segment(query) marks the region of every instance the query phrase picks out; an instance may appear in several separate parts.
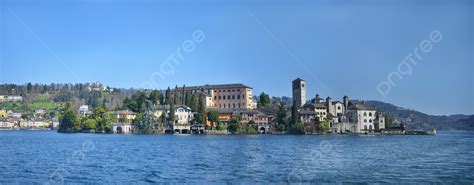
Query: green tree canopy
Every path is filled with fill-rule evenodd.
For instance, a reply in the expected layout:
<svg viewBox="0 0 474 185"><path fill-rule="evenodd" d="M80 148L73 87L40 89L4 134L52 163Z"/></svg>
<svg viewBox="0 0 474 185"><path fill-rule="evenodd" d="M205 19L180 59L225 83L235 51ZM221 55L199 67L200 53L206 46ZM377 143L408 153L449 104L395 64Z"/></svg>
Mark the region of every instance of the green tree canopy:
<svg viewBox="0 0 474 185"><path fill-rule="evenodd" d="M86 120L85 121L83 124L82 129L85 130L95 130L97 127L97 121L94 119L90 118Z"/></svg>
<svg viewBox="0 0 474 185"><path fill-rule="evenodd" d="M66 103L61 113L59 121L59 131L62 132L73 132L80 129L80 121L72 109L70 105L70 103Z"/></svg>
<svg viewBox="0 0 474 185"><path fill-rule="evenodd" d="M263 91L259 96L258 106L259 108L266 107L270 105L270 100L269 95L264 93Z"/></svg>

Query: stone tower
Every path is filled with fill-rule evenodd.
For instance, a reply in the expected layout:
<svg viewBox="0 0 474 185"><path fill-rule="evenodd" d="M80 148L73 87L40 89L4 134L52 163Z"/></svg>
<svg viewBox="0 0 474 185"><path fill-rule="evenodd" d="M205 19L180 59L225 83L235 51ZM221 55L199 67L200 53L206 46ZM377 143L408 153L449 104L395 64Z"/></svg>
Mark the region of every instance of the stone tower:
<svg viewBox="0 0 474 185"><path fill-rule="evenodd" d="M334 108L332 104L332 98L328 96L326 99L327 109L328 114L329 114L336 115L332 113L334 113Z"/></svg>
<svg viewBox="0 0 474 185"><path fill-rule="evenodd" d="M306 103L306 82L303 80L299 78L296 78L292 83L292 89L293 95L292 93L293 98L293 102L295 102L296 107L300 107Z"/></svg>
<svg viewBox="0 0 474 185"><path fill-rule="evenodd" d="M349 104L349 98L347 95L343 97L344 111L347 112Z"/></svg>

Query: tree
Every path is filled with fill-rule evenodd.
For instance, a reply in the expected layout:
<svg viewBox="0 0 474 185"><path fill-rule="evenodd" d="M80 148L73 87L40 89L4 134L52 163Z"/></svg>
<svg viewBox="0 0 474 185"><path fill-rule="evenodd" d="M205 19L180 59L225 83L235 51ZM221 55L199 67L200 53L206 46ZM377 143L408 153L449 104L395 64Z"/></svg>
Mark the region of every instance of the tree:
<svg viewBox="0 0 474 185"><path fill-rule="evenodd" d="M292 107L291 121L291 125L293 125L297 123L298 121L299 123L299 115L298 108L300 108L296 106L296 101L294 101Z"/></svg>
<svg viewBox="0 0 474 185"><path fill-rule="evenodd" d="M170 108L170 115L169 120L172 121L170 122L174 124L175 120L175 108L174 103L175 102L171 101Z"/></svg>
<svg viewBox="0 0 474 185"><path fill-rule="evenodd" d="M160 106L161 104L165 104L165 99L163 93L160 93L159 96L159 102Z"/></svg>
<svg viewBox="0 0 474 185"><path fill-rule="evenodd" d="M250 126L246 126L245 128L246 134L257 134L257 129L256 131L255 127L248 125Z"/></svg>
<svg viewBox="0 0 474 185"><path fill-rule="evenodd" d="M277 119L277 130L280 131L284 131L286 126L288 125L287 118L287 109L285 108L285 104L283 102L279 102L278 106ZM278 130L279 129L281 130Z"/></svg>
<svg viewBox="0 0 474 185"><path fill-rule="evenodd" d="M291 134L305 134L305 132L304 125L302 123L298 122L294 124L290 131Z"/></svg>
<svg viewBox="0 0 474 185"><path fill-rule="evenodd" d="M176 84L174 91L174 99L173 100L175 105L178 105L180 101L179 102L180 97L178 91L178 87Z"/></svg>
<svg viewBox="0 0 474 185"><path fill-rule="evenodd" d="M228 129L228 131L233 133L240 132L241 128L241 124L239 123L238 119L234 118L231 119L233 120L231 120L229 125L227 129Z"/></svg>
<svg viewBox="0 0 474 185"><path fill-rule="evenodd" d="M105 108L101 106L102 107L98 107L94 109L92 117L96 119L97 117L98 119L102 118L103 114L106 112Z"/></svg>
<svg viewBox="0 0 474 185"><path fill-rule="evenodd" d="M59 132L74 132L76 129L79 130L77 127L80 122L78 118L75 114L70 105L70 103L66 103L66 104L61 113L61 115L59 121Z"/></svg>
<svg viewBox="0 0 474 185"><path fill-rule="evenodd" d="M107 107L106 109L107 100L105 97L102 102L102 106L106 111Z"/></svg>
<svg viewBox="0 0 474 185"><path fill-rule="evenodd" d="M195 94L193 94L191 98L191 104L190 106L192 110L198 112L199 106L199 97Z"/></svg>
<svg viewBox="0 0 474 185"><path fill-rule="evenodd" d="M322 131L324 133L328 132L330 127L328 126L330 126L329 121L325 120L321 121L320 120L319 127L320 131ZM317 117L316 119L318 119Z"/></svg>
<svg viewBox="0 0 474 185"><path fill-rule="evenodd" d="M159 105L160 103L160 92L158 90L154 90L150 93L149 98L150 102L151 101L153 105Z"/></svg>
<svg viewBox="0 0 474 185"><path fill-rule="evenodd" d="M284 124L279 124L276 126L276 130L280 132L282 132L286 130L286 128Z"/></svg>
<svg viewBox="0 0 474 185"><path fill-rule="evenodd" d="M135 122L133 123L136 129L137 129L136 132L140 133L144 133L148 134L153 133L159 133L160 131L155 127L158 122L158 118L150 111L146 111L145 113L139 115L141 116L137 119L133 121Z"/></svg>
<svg viewBox="0 0 474 185"><path fill-rule="evenodd" d="M32 89L32 85L30 81L27 85L27 93L31 93Z"/></svg>
<svg viewBox="0 0 474 185"><path fill-rule="evenodd" d="M220 122L219 117L219 112L215 111L209 111L207 114L207 119L210 123L211 121L211 126L214 127L214 126L218 126L219 122Z"/></svg>
<svg viewBox="0 0 474 185"><path fill-rule="evenodd" d="M392 117L388 116L390 115L386 115L384 116L385 128L389 128L393 126L393 121Z"/></svg>
<svg viewBox="0 0 474 185"><path fill-rule="evenodd" d="M99 106L100 104L99 102L100 92L91 92L91 96L90 94L88 101L88 105L89 105L93 108L95 108Z"/></svg>
<svg viewBox="0 0 474 185"><path fill-rule="evenodd" d="M97 121L94 119L90 118L86 120L85 121L82 126L82 129L85 130L94 130L98 127L96 127L97 125Z"/></svg>
<svg viewBox="0 0 474 185"><path fill-rule="evenodd" d="M199 124L204 124L204 119L202 115L203 114L198 113L196 115L195 113L194 120L195 122Z"/></svg>
<svg viewBox="0 0 474 185"><path fill-rule="evenodd" d="M181 105L185 105L186 95L186 90L185 85L183 85L181 95L181 99L180 103Z"/></svg>
<svg viewBox="0 0 474 185"><path fill-rule="evenodd" d="M165 93L166 94L165 101L165 105L170 105L171 101L174 101L172 95L171 96L171 91L169 87L168 87Z"/></svg>
<svg viewBox="0 0 474 185"><path fill-rule="evenodd" d="M193 96L190 91L186 91L185 94L185 103L183 103L187 106L191 107L192 105L191 106L192 102L192 98Z"/></svg>
<svg viewBox="0 0 474 185"><path fill-rule="evenodd" d="M143 112L145 111L144 109L150 108L145 104L147 100L147 96L146 96L145 92L139 92L138 95L136 102L137 102L139 110L139 112Z"/></svg>
<svg viewBox="0 0 474 185"><path fill-rule="evenodd" d="M109 132L111 131L111 127L112 123L116 121L116 117L111 113L104 113L102 117L97 123L97 130L103 132Z"/></svg>
<svg viewBox="0 0 474 185"><path fill-rule="evenodd" d="M270 105L270 100L269 95L264 93L263 91L259 96L258 106L259 108L266 107Z"/></svg>
<svg viewBox="0 0 474 185"><path fill-rule="evenodd" d="M200 113L201 123L204 124L206 123L206 111L205 98L204 100L205 96L201 94L200 94L198 98L198 105L197 110L199 115Z"/></svg>
<svg viewBox="0 0 474 185"><path fill-rule="evenodd" d="M43 85L41 92L41 94L44 94L48 92L48 86L47 85Z"/></svg>

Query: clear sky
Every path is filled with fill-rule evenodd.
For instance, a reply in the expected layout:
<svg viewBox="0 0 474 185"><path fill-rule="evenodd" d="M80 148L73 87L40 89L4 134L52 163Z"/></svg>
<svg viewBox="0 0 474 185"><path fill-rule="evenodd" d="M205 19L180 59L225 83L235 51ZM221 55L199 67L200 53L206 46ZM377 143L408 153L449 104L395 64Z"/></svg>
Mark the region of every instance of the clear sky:
<svg viewBox="0 0 474 185"><path fill-rule="evenodd" d="M291 96L291 81L298 77L305 79L308 85L308 99L317 94L339 100L346 94L353 99L380 100L431 114L474 114L474 108L474 65L474 0L364 0L360 1L324 0L238 0L164 0L160 1L130 0L120 1L96 0L1 0L0 19L1 48L0 83L53 83L100 82L113 87L153 87L161 89L178 84L195 85L229 83L243 83L254 88L255 95L263 91L273 96ZM431 51L419 54L422 59L411 65L412 73L402 75L402 79L394 78L390 91L384 96L377 90L377 86L388 79L388 75L393 72L399 73L397 66L416 49L420 50L420 44L430 39L430 33L437 30L442 34L442 40L432 44ZM178 56L175 62L166 59L171 56ZM193 33L202 36L193 40Z"/></svg>

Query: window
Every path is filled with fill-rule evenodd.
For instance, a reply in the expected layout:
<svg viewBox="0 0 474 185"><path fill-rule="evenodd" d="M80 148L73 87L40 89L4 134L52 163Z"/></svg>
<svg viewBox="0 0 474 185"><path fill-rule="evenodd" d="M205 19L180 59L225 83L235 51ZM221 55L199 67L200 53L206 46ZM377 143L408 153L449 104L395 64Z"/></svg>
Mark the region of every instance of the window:
<svg viewBox="0 0 474 185"><path fill-rule="evenodd" d="M235 95L232 95L232 99L235 99Z"/></svg>
<svg viewBox="0 0 474 185"><path fill-rule="evenodd" d="M336 108L339 110L341 110L341 107L339 106Z"/></svg>
<svg viewBox="0 0 474 185"><path fill-rule="evenodd" d="M367 123L367 121L368 120L364 119L364 123Z"/></svg>
<svg viewBox="0 0 474 185"><path fill-rule="evenodd" d="M242 95L243 100L245 97L245 95Z"/></svg>
<svg viewBox="0 0 474 185"><path fill-rule="evenodd" d="M217 98L217 96L214 96L214 100L218 99Z"/></svg>
<svg viewBox="0 0 474 185"><path fill-rule="evenodd" d="M232 91L233 92L235 92L234 88Z"/></svg>
<svg viewBox="0 0 474 185"><path fill-rule="evenodd" d="M369 113L369 116L372 116L372 113Z"/></svg>
<svg viewBox="0 0 474 185"><path fill-rule="evenodd" d="M300 84L302 85L300 86L304 88L305 86L305 84Z"/></svg>
<svg viewBox="0 0 474 185"><path fill-rule="evenodd" d="M364 116L367 116L367 114L368 113L364 112Z"/></svg>
<svg viewBox="0 0 474 185"><path fill-rule="evenodd" d="M237 99L240 99L241 96L239 95L237 95Z"/></svg>
<svg viewBox="0 0 474 185"><path fill-rule="evenodd" d="M223 100L227 99L226 98L226 96L223 96Z"/></svg>
<svg viewBox="0 0 474 185"><path fill-rule="evenodd" d="M231 96L229 94L228 97L229 101L231 98Z"/></svg>

